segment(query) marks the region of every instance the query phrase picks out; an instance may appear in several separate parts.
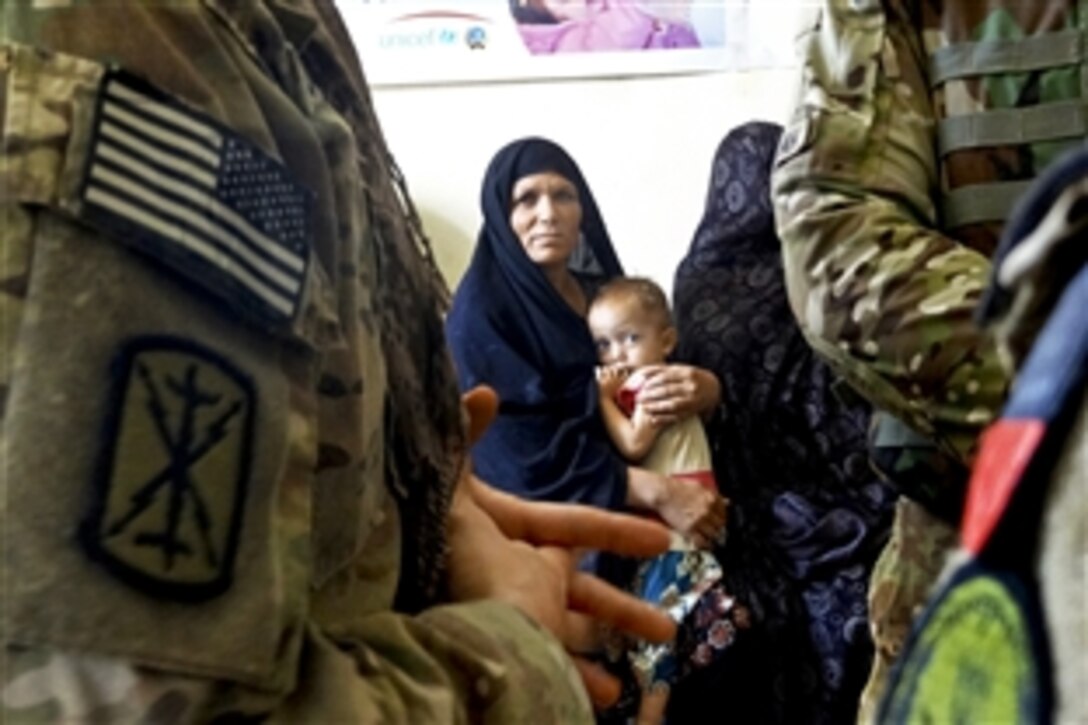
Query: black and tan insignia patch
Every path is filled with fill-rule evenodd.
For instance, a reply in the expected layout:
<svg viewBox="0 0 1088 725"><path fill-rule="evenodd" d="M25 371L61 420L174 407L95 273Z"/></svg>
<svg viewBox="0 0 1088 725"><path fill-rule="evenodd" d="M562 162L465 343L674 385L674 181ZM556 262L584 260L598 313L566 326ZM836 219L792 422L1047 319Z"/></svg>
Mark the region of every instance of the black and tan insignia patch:
<svg viewBox="0 0 1088 725"><path fill-rule="evenodd" d="M191 342L168 337L140 337L128 343L114 363L114 391L92 511L82 526L82 540L89 553L122 580L155 596L192 601L211 598L227 590L231 582L249 474L256 399L251 381L222 356Z"/></svg>

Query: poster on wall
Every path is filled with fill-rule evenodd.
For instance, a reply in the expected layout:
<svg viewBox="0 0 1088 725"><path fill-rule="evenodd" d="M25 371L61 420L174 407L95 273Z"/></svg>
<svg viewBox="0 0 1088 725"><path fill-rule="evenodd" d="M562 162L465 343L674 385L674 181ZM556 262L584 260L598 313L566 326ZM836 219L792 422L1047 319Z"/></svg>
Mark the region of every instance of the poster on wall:
<svg viewBox="0 0 1088 725"><path fill-rule="evenodd" d="M782 43L787 33L755 32L761 16L782 27L781 10L798 0L338 0L338 5L362 57L370 84L376 86L634 75L744 69L788 63L788 42Z"/></svg>

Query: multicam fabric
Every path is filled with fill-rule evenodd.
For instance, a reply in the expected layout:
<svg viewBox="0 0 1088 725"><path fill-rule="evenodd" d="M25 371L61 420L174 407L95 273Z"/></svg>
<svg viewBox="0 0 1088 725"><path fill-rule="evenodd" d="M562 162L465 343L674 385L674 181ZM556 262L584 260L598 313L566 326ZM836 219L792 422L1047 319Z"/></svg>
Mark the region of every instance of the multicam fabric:
<svg viewBox="0 0 1088 725"><path fill-rule="evenodd" d="M394 596L413 609L432 601L442 582L445 509L463 459L459 397L444 349L440 314L447 298L384 143L353 51L332 4L299 0L118 3L107 1L7 4L0 50L3 209L0 365L5 473L2 507L5 657L0 658L0 717L4 722L165 720L190 722L237 716L291 722L588 721L589 706L577 676L558 643L510 607L489 603L433 607L413 618L392 612ZM83 223L77 191L89 144L88 131L105 63L117 64L241 135L281 161L295 180L316 193L311 258L301 309L290 323L269 331L237 319L151 259L143 259ZM128 340L164 335L212 351L247 378L254 392L253 429L232 580L226 590L199 604L170 601L169 591L148 597L85 557L74 533L89 511L97 461L106 443L110 363ZM200 484L174 463L179 493ZM152 464L157 448L126 458L131 465Z"/></svg>
<svg viewBox="0 0 1088 725"><path fill-rule="evenodd" d="M953 191L972 182L1022 180L1038 173L1062 142L959 152L939 159L937 128L942 119L994 106L1023 106L1065 98L1079 86L1079 67L999 74L946 83L934 92L930 77L930 54L951 43L970 40L1019 38L1081 25L1075 2L933 2L826 0L818 24L806 36L802 86L797 110L780 146L774 182L775 202L791 304L810 343L868 399L932 440L958 463L969 467L977 451L978 433L993 420L1006 394L1009 376L1000 363L993 340L971 319L989 275L995 227L951 231L942 226L940 190ZM940 569L941 550L952 543L951 530L934 519L928 523L913 501L903 502L891 544L874 574L871 615L880 656L863 705L862 718L869 718L887 663L899 650L917 605Z"/></svg>
<svg viewBox="0 0 1088 725"><path fill-rule="evenodd" d="M811 343L867 397L932 439L956 460L971 461L979 429L992 420L1007 388L1007 379L997 362L992 344L971 319L990 268L988 257L940 231L932 190L939 187L939 166L933 152L934 114L925 83L926 64L912 16L902 6L832 1L828 3L819 28L810 35L801 101L794 120L783 137L773 183L789 293L793 309Z"/></svg>
<svg viewBox="0 0 1088 725"><path fill-rule="evenodd" d="M676 698L691 719L726 701L733 717L744 722L840 723L852 718L873 656L866 611L869 572L888 536L897 489L881 479L867 466L865 444L870 407L856 395L841 395L836 374L807 346L789 308L769 192L769 176L781 126L753 121L728 132L714 157L703 220L677 272L673 288L682 360L716 372L722 382L722 405L707 424L723 492L730 500L730 540L721 551L727 587L753 610L752 627L736 648Z"/></svg>

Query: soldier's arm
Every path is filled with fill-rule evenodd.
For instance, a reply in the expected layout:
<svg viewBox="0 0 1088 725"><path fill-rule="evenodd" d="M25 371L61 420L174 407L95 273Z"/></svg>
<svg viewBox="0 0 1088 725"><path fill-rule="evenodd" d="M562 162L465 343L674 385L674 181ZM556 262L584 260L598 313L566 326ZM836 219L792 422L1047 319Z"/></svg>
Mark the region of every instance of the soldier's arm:
<svg viewBox="0 0 1088 725"><path fill-rule="evenodd" d="M335 642L311 629L304 636L289 691L277 686L267 689L139 665L130 659L40 648L12 647L5 654L5 667L0 676L0 720L7 722L128 722L169 719L175 722L205 722L220 716L268 717L273 722L315 722L464 723L484 717L493 722L590 722L590 710L579 678L560 644L512 607L494 601L437 607L416 618L384 612L367 618L357 631Z"/></svg>
<svg viewBox="0 0 1088 725"><path fill-rule="evenodd" d="M906 12L895 3L826 1L817 25L806 37L802 85L797 109L781 145L772 185L791 304L810 343L875 404L897 415L965 464L972 460L978 431L995 416L1008 383L991 342L974 324L972 315L991 268L986 257L957 243L939 230L934 200L938 186L934 116L924 78L925 60L919 30L911 27Z"/></svg>
<svg viewBox="0 0 1088 725"><path fill-rule="evenodd" d="M584 691L559 643L510 605L486 602L439 607L413 617L390 612L400 560L400 531L380 530L341 571L352 578L336 612L319 611L311 568L320 555L313 530L318 405L308 390L314 367L305 346L237 320L230 304L156 257L130 251L131 237L101 230L68 204L85 172L106 62L115 63L223 122L218 131L271 150L282 133L291 173L306 177L327 226L335 203L328 165L346 155L323 154L320 140L333 144L335 122L319 126L276 90L272 71L253 60L254 51L228 13L250 5L186 2L125 4L110 2L5 5L0 56L0 131L3 135L0 296L0 389L5 473L0 545L4 579L4 653L0 658L0 722L199 721L234 715L288 722L358 722L587 721L590 712ZM362 524L391 503L379 474L323 482L322 490L351 494L322 510L343 525L321 531L361 536ZM345 215L343 229L325 229L317 246L330 256L338 241L358 240ZM190 415L202 390L225 407L204 418ZM195 581L213 581L219 593L180 597ZM270 9L253 2L254 23L275 30ZM136 195L173 177L164 175L125 185ZM291 31L306 32L305 17L283 11ZM145 231L165 224L163 213L143 212ZM204 133L208 127L186 110L181 122Z"/></svg>

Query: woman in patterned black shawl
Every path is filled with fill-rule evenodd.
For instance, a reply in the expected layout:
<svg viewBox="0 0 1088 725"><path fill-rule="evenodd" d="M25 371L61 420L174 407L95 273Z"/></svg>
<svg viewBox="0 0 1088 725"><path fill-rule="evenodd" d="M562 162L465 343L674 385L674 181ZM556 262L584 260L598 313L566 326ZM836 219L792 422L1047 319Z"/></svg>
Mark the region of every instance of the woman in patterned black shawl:
<svg viewBox="0 0 1088 725"><path fill-rule="evenodd" d="M722 403L709 428L717 475L731 506L728 545L721 554L728 589L751 605L754 624L746 647L678 688L673 715L677 722L700 721L710 712L725 712L738 722L853 722L873 652L865 612L869 571L887 536L894 499L893 489L873 475L867 463L866 434L870 410L859 398L848 393L807 345L789 310L769 196L769 175L781 127L766 123L749 123L726 135L714 160L705 216L675 277L674 298L683 360L715 372L722 381Z"/></svg>

